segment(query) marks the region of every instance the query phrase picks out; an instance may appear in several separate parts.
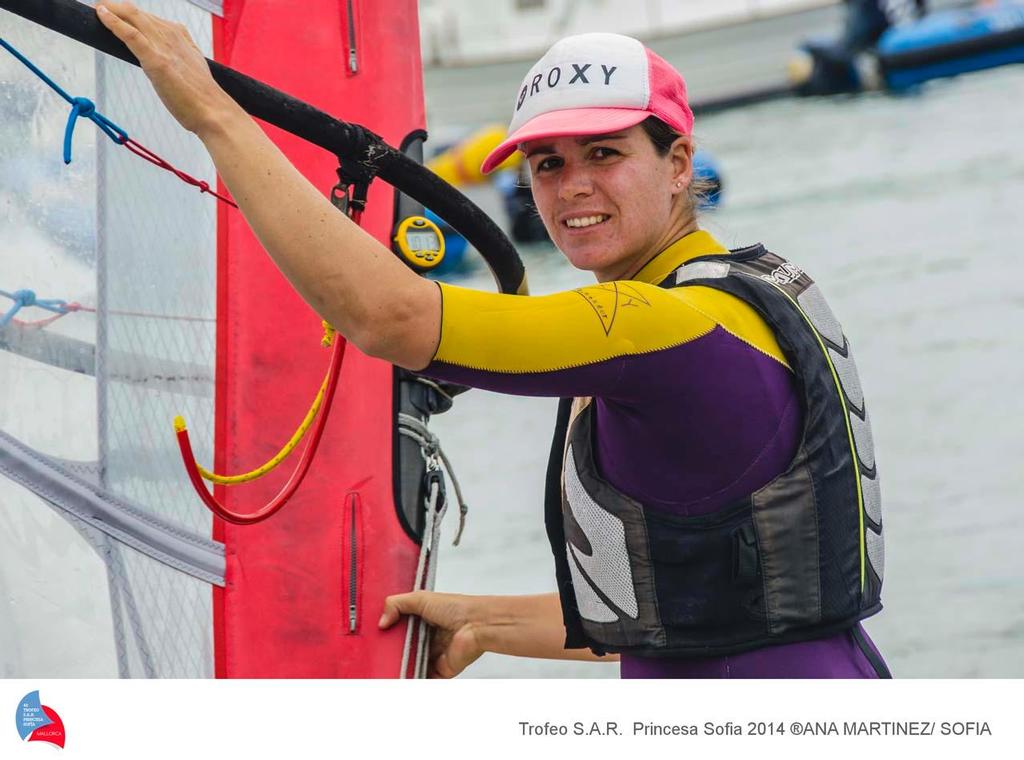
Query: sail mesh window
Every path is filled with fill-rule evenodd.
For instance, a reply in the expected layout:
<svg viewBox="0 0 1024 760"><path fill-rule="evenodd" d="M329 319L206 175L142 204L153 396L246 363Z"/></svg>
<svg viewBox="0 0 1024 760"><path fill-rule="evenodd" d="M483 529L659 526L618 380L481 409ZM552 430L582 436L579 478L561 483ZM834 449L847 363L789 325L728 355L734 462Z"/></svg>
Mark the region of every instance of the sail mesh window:
<svg viewBox="0 0 1024 760"><path fill-rule="evenodd" d="M73 163L63 166L60 145L69 106L11 56L0 59L0 91L5 95L0 141L0 289L30 288L42 298L58 298L90 307L38 328L9 325L0 332L0 386L9 391L0 398L0 428L48 456L98 462L99 485L184 534L210 537L211 517L195 496L182 469L170 421L177 412L187 416L200 459L212 462L214 376L216 361L216 202L110 141L85 121L75 130ZM212 586L92 529L10 481L0 482L0 589L16 589L16 610L0 619L0 675L22 677L201 677L213 675ZM96 108L175 164L204 179L216 176L204 147L168 115L140 70L1 10L2 35L72 94L95 100ZM212 58L212 3L175 0L136 0L139 7L185 25L205 55ZM18 353L15 331L51 348L32 357ZM39 319L37 312L25 309L19 319Z"/></svg>

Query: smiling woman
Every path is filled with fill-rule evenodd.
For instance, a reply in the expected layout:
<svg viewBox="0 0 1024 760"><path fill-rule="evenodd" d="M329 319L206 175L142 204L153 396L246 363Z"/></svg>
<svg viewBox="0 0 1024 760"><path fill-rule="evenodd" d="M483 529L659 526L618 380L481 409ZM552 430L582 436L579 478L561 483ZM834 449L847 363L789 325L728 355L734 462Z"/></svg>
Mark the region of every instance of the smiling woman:
<svg viewBox="0 0 1024 760"><path fill-rule="evenodd" d="M883 565L877 477L866 410L847 342L815 283L801 269L757 245L730 253L696 225L691 134L693 121L682 76L636 40L604 33L562 39L529 71L518 93L508 137L483 162L486 172L520 149L529 161L535 205L553 241L575 267L593 272L599 285L538 298L502 298L444 285L440 342L426 375L510 394L563 397L549 461L546 520L559 586L558 595L494 598L422 593L391 597L381 623L390 626L401 612L423 615L439 629L435 666L440 675L454 675L485 651L542 657L620 657L623 677L879 677L889 673L858 621L878 611Z"/></svg>
<svg viewBox="0 0 1024 760"><path fill-rule="evenodd" d="M199 136L248 222L298 293L363 351L438 379L514 394L562 397L549 466L546 517L560 594L523 597L468 597L422 591L388 598L379 626L389 628L403 612L419 615L435 627L431 663L434 675L455 676L485 650L529 656L582 659L621 658L623 676L734 677L874 677L888 672L858 623L881 608L882 546L877 474L864 402L846 339L816 285L801 269L757 245L730 253L696 225L691 201L693 120L682 75L636 40L613 34L583 34L559 41L530 71L517 91L510 134L483 163L486 172L518 149L528 154L536 204L551 237L575 266L594 272L598 285L536 298L485 293L422 280L330 206L215 82L187 34L126 4L110 3L100 18L133 50L170 113ZM675 135L665 149L641 125L653 116Z"/></svg>

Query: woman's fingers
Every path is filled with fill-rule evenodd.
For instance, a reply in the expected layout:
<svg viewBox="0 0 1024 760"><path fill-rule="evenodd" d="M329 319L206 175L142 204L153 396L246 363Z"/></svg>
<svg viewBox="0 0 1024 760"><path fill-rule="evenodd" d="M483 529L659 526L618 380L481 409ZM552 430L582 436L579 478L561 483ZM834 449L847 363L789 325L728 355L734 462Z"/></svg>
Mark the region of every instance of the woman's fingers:
<svg viewBox="0 0 1024 760"><path fill-rule="evenodd" d="M162 56L166 58L173 54L177 42L176 38L186 41L190 48L198 50L187 29L182 24L171 22L141 10L129 2L115 2L108 0L97 6L97 13L103 23L133 51L145 68L154 66Z"/></svg>
<svg viewBox="0 0 1024 760"><path fill-rule="evenodd" d="M105 3L97 6L97 15L102 24L123 42L141 63L144 59L148 59L152 53L152 45L146 37L137 26L125 20L127 17L122 9L115 7L125 5L121 3Z"/></svg>
<svg viewBox="0 0 1024 760"><path fill-rule="evenodd" d="M417 615L434 627L430 650L431 677L453 678L484 653L471 622L474 601L472 597L434 592L417 591L387 597L379 624L379 628L386 629L397 623L401 615Z"/></svg>
<svg viewBox="0 0 1024 760"><path fill-rule="evenodd" d="M379 622L379 628L387 629L397 622L402 614L407 614L422 616L425 603L423 592L412 592L408 593L389 596L385 600L384 610Z"/></svg>
<svg viewBox="0 0 1024 760"><path fill-rule="evenodd" d="M145 35L149 35L153 30L162 26L170 25L170 23L159 17L142 10L131 1L103 0L98 6L104 6L124 21L135 27Z"/></svg>
<svg viewBox="0 0 1024 760"><path fill-rule="evenodd" d="M116 0L105 0L98 5L106 7L110 11L117 15L121 19L129 23L133 26L144 32L142 27L146 22L147 14L139 9L133 2L120 2Z"/></svg>

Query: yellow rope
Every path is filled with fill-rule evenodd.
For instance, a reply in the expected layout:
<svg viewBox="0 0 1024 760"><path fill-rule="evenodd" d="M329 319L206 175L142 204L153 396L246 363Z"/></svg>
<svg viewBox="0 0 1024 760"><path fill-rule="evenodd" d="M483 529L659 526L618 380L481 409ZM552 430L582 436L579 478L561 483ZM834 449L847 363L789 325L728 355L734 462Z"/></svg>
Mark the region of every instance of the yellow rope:
<svg viewBox="0 0 1024 760"><path fill-rule="evenodd" d="M222 485L234 485L252 481L268 473L280 464L296 447L312 424L321 407L326 390L328 377L326 375L313 402L313 403L299 427L290 439L277 454L261 466L248 472L236 475L219 475L206 469L197 463L197 469L205 480ZM332 347L337 331L325 321L321 323L324 329L324 336L321 342L323 347ZM174 419L175 432L181 432L187 429L185 421L181 415L177 415Z"/></svg>

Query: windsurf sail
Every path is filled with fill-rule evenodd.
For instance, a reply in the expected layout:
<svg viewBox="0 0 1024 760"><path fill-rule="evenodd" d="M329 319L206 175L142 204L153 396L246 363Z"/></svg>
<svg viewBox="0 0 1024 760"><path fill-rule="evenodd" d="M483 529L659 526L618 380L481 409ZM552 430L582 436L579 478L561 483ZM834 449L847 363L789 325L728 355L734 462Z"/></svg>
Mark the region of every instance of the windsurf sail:
<svg viewBox="0 0 1024 760"><path fill-rule="evenodd" d="M182 467L171 419L186 416L195 457L219 472L242 472L271 457L294 430L324 378L320 321L287 285L236 210L124 149L124 144L83 123L74 131L74 162L64 166L60 146L69 106L13 57L0 60L0 86L6 109L1 117L0 291L21 296L0 304L0 315L17 308L0 332L0 454L0 583L10 612L0 624L0 668L7 676L392 677L423 674L424 630L378 632L375 623L384 596L428 583L436 566L436 526L446 504L438 445L425 424L450 405L455 392L347 348L329 418L309 473L285 509L257 526L232 525L210 516ZM502 291L525 292L525 272L510 243L478 209L420 165L425 135L415 0L309 1L301 9L268 0L145 0L140 7L187 25L221 85L256 118L311 182L352 202L365 201L364 226L385 243L399 220L428 204L483 252ZM198 141L171 121L127 50L95 22L93 8L73 0L0 0L2 35L71 96L88 99L101 113L167 163L217 191L213 165ZM213 488L218 500L237 510L268 500L280 489L287 470L242 486Z"/></svg>

